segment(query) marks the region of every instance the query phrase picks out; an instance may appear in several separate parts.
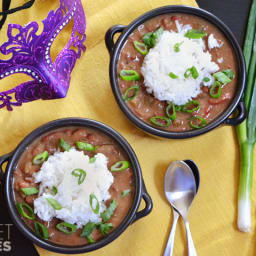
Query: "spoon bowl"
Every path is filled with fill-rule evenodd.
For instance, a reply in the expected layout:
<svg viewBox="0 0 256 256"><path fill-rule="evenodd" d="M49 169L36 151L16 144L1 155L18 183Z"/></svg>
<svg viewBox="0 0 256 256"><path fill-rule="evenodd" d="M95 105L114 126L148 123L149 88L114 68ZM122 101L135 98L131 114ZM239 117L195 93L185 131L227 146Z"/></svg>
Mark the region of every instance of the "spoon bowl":
<svg viewBox="0 0 256 256"><path fill-rule="evenodd" d="M196 193L197 193L199 188L200 182L200 175L198 167L194 161L192 160L186 159L188 160L183 160L191 169L194 175L196 186Z"/></svg>
<svg viewBox="0 0 256 256"><path fill-rule="evenodd" d="M165 194L167 199L174 209L175 208L183 216L188 210L196 194L196 184L195 180L194 175L190 167L183 161L174 161L168 168L166 173L165 180Z"/></svg>

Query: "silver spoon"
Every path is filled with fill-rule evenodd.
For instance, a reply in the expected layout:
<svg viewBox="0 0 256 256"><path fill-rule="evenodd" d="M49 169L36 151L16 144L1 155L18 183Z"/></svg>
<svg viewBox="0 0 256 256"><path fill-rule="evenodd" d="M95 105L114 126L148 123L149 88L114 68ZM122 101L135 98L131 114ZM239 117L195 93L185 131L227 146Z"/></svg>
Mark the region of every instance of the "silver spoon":
<svg viewBox="0 0 256 256"><path fill-rule="evenodd" d="M176 226L180 213L184 220L187 233L187 237L189 253L190 256L197 256L196 252L190 232L189 226L187 218L187 213L190 206L195 195L198 190L200 181L200 177L198 168L195 163L191 160L185 160L183 161L175 161L168 167L165 178L165 192L167 199L173 207L173 223L172 227L167 243L164 253L164 256L171 256L173 251L174 238L175 234Z"/></svg>

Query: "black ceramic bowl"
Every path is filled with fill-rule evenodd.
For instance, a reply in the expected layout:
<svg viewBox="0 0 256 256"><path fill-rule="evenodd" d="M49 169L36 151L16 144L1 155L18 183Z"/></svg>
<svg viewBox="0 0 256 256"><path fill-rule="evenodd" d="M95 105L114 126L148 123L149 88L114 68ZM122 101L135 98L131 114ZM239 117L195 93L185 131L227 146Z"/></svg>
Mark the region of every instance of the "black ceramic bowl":
<svg viewBox="0 0 256 256"><path fill-rule="evenodd" d="M147 133L160 137L176 139L189 138L203 134L210 131L218 126L222 124L233 125L237 125L243 121L246 117L246 111L245 106L241 99L245 86L246 72L244 58L240 47L231 30L218 18L212 14L202 9L185 6L165 6L146 13L135 20L127 26L121 25L117 25L110 28L105 35L105 42L110 54L110 63L109 70L111 86L118 105L130 121ZM157 16L165 14L170 14L172 13L178 13L191 14L203 18L217 27L226 37L230 43L231 46L236 57L238 69L238 80L236 93L231 103L227 109L213 121L201 129L182 132L172 132L159 129L148 124L135 115L122 98L118 83L117 66L120 53L129 35L140 25ZM236 109L239 110L235 118L228 118ZM116 33L121 33L116 43L114 43L113 38Z"/></svg>
<svg viewBox="0 0 256 256"><path fill-rule="evenodd" d="M53 121L42 126L30 133L17 147L14 151L4 156L0 157L0 166L1 182L4 187L4 191L10 215L14 223L23 234L34 243L41 247L50 251L66 254L74 254L88 252L101 248L114 240L133 222L149 214L152 209L152 201L146 190L143 180L139 163L137 158L133 150L126 140L117 132L115 130L104 124L93 120L78 118L67 118ZM130 209L126 217L118 227L106 237L92 244L72 247L59 245L46 240L40 239L27 225L21 218L15 204L13 185L13 172L24 150L35 140L40 136L56 129L70 126L92 128L101 132L113 139L126 153L130 161L133 171L135 182L135 187L134 200ZM138 212L138 208L142 198L145 202L145 208ZM4 162L8 162L5 173L3 173L2 167Z"/></svg>

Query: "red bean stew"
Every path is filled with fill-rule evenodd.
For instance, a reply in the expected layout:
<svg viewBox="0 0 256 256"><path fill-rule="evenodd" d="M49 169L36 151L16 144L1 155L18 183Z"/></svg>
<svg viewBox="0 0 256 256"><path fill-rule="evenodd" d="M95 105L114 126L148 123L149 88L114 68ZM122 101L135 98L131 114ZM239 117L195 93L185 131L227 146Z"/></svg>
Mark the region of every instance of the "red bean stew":
<svg viewBox="0 0 256 256"><path fill-rule="evenodd" d="M205 126L217 117L229 106L236 91L237 77L237 66L236 59L231 46L223 33L213 25L207 21L197 16L185 14L174 14L170 15L162 15L151 19L141 25L133 31L128 38L121 51L117 68L119 87L124 100L135 115L147 123L155 127L175 132L180 132L194 129L198 129ZM175 20L183 25L190 24L194 30L200 31L206 35L201 38L205 41L206 50L212 55L212 60L219 65L219 71L223 71L223 75L230 76L224 71L231 71L230 81L225 85L216 80L211 87L201 86L201 93L185 106L175 106L172 102L168 103L157 99L146 91L142 74L141 69L145 56L151 47L150 45L153 41L154 37L160 30L177 31ZM210 34L214 35L218 42L222 42L222 46L218 48L209 49L207 41ZM218 59L223 58L222 64ZM130 79L125 79L126 75ZM147 38L153 38L151 41Z"/></svg>
<svg viewBox="0 0 256 256"><path fill-rule="evenodd" d="M134 195L134 181L132 168L130 168L127 156L115 141L99 131L88 128L69 127L64 129L58 129L40 137L27 148L21 157L14 172L14 190L15 198L21 217L30 228L41 237L58 244L69 246L84 245L101 239L116 228L123 221L131 207ZM108 159L108 169L113 171L114 181L109 190L111 197L106 203L107 209L111 215L108 221L100 223L88 223L82 228L78 229L73 225L67 223L63 224L61 220L54 218L49 222L45 222L33 213L33 206L40 184L34 182L33 174L39 171L42 163L47 160L46 151L50 155L54 154L57 150L65 151L69 146L80 147L77 142L87 143L87 147L79 150L81 150L92 159L95 154L100 153L104 154Z"/></svg>

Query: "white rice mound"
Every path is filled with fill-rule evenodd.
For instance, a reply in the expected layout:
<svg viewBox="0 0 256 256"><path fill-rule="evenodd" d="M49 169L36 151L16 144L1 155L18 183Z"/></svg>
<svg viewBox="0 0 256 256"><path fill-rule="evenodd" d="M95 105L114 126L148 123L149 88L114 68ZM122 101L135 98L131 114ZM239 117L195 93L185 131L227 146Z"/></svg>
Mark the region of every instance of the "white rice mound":
<svg viewBox="0 0 256 256"><path fill-rule="evenodd" d="M165 31L160 36L156 44L149 52L144 59L141 71L144 78L144 85L146 86L147 92L152 94L161 101L165 101L172 102L176 105L183 105L201 93L201 87L202 83L206 86L210 87L213 81L211 74L219 70L219 66L213 61L211 55L208 51L204 51L205 47L202 39L190 39L184 36L185 32L191 27L184 27L184 29L178 27L179 32ZM196 68L199 74L197 80L191 77L185 79L184 75L185 71L193 66ZM183 42L180 46L180 52L174 52L174 44ZM170 71L179 77L173 80L169 75ZM205 77L211 78L209 82L203 83Z"/></svg>
<svg viewBox="0 0 256 256"><path fill-rule="evenodd" d="M41 220L50 221L55 217L71 224L76 224L78 228L80 228L89 221L94 222L100 222L101 220L100 213L106 209L105 202L107 200L111 197L108 191L114 180L113 176L106 166L108 161L105 155L99 153L95 155L96 161L93 163L89 163L89 157L82 152L78 151L74 148L71 148L69 152L57 152L53 155L49 157L47 161L43 163L40 171L34 174L36 184L37 183L41 182L39 190L39 197L34 202L34 211ZM89 201L90 194L94 194L98 199L100 206L99 214L95 214L92 210ZM76 167L86 171L86 176L84 182L78 186L78 177L73 176L71 173ZM62 207L62 210L55 210L46 199L50 197L59 202ZM55 196L52 190L53 185L57 188L57 193ZM97 202L93 199L94 205L95 206Z"/></svg>

